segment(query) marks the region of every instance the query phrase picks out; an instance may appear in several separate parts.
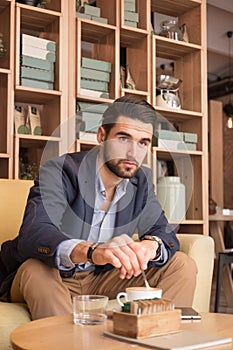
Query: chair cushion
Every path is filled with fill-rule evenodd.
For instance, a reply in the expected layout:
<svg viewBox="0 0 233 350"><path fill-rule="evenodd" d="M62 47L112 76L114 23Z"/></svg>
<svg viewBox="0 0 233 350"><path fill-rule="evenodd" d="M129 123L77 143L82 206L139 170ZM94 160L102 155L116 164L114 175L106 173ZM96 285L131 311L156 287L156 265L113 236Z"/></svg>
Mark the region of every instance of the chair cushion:
<svg viewBox="0 0 233 350"><path fill-rule="evenodd" d="M0 349L3 350L7 350L12 349L10 342L10 333L17 327L30 321L30 315L27 308L26 304L10 303L4 302L0 302Z"/></svg>

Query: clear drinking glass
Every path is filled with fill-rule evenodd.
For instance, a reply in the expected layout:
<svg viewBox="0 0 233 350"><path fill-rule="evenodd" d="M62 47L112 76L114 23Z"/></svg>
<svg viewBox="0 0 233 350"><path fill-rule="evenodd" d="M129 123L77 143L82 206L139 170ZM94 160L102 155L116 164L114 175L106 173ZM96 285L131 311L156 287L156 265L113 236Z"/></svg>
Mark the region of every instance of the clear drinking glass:
<svg viewBox="0 0 233 350"><path fill-rule="evenodd" d="M104 323L107 317L106 311L108 303L108 297L101 295L79 295L73 297L73 319L75 324L89 325L93 325L100 324Z"/></svg>

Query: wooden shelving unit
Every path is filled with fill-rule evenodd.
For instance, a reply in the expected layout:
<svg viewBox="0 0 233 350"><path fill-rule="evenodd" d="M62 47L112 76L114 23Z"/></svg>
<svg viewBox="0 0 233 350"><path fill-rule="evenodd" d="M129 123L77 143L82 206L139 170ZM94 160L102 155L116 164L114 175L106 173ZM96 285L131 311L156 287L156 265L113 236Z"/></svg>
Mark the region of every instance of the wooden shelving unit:
<svg viewBox="0 0 233 350"><path fill-rule="evenodd" d="M15 3L16 28L15 33L15 78L14 103L25 107L28 105L36 106L40 111L42 135L29 135L15 134L14 139L14 178L20 178L20 162L22 158L30 166L35 165L38 169L40 164L49 158L61 155L62 143L67 137L62 126L68 117L67 106L68 83L66 83L67 69L64 68L66 63L66 57L63 53L68 51L68 47L65 27L68 21L68 12L65 0L52 1L48 2L48 7L41 8ZM20 72L21 50L21 38L22 34L28 34L37 37L53 41L56 45L56 59L54 65L54 77L53 90L30 87L21 85Z"/></svg>
<svg viewBox="0 0 233 350"><path fill-rule="evenodd" d="M0 121L1 132L0 147L0 177L19 177L19 160L21 152L26 150L29 161L37 164L49 157L56 156L68 151L87 150L96 145L96 142L80 140L75 140L75 123L76 101L100 103L110 103L120 96L134 94L142 97L155 106L157 113L170 123L175 123L180 131L198 134L197 151L177 151L153 147L145 162L153 171L155 190L157 185L156 164L157 160L174 161L175 168L187 190L187 207L186 220L180 223L180 232L193 232L208 235L208 201L207 98L206 39L206 0L136 0L136 11L138 15L138 24L136 28L126 25L124 0L97 0L95 5L101 9L101 17L107 18L107 24L91 19L76 17L76 0L51 0L46 8L38 8L17 3L14 1L0 0L0 15L4 20L0 22L0 32L10 32L7 55L0 63L0 97L7 101L7 105L1 105L1 114L5 116ZM54 90L49 90L30 88L20 85L20 37L23 32L55 41L57 48L56 56ZM84 94L80 89L81 66L83 57L111 62L111 72L108 86L109 98L99 98ZM165 108L156 105L156 76L161 60L168 60L173 62L175 76L183 80L179 92L182 109ZM38 106L41 110L42 136L27 135L13 135L13 120L14 104L32 104ZM160 36L156 30L157 26L156 19L168 16L176 18L179 25L185 24L188 30L189 42L174 40ZM137 89L128 89L121 84L120 75L120 65L128 66ZM46 149L47 157L43 156Z"/></svg>
<svg viewBox="0 0 233 350"><path fill-rule="evenodd" d="M136 10L139 14L139 21L137 29L124 24L124 0L114 1L114 7L120 6L116 13L116 19L111 21L112 28L115 32L115 39L111 40L110 51L112 52L115 44L115 55L108 57L116 68L115 73L115 92L111 94L110 102L115 98L128 94L134 94L145 98L155 106L156 110L165 120L178 126L180 131L198 134L197 151L162 149L154 146L150 155L145 163L153 168L155 189L156 191L157 177L156 173L157 160L165 160L174 162L176 174L180 176L181 182L185 184L187 209L185 220L179 223L181 232L193 232L208 235L208 194L207 139L207 101L206 38L206 2L201 0L180 0L176 2L169 0L152 0L136 1ZM182 80L179 95L181 102L181 109L173 109L165 108L156 105L156 76L159 63L162 59L173 61L174 65L174 75ZM152 11L164 17L171 16L177 19L179 25L186 24L188 30L189 42L180 41L167 38L152 32L151 17ZM130 67L130 72L135 82L136 90L132 90L121 87L119 70L120 65L118 61L122 50L124 50L126 60L125 64ZM110 29L108 25L99 25L90 20L96 28L95 38L102 42L106 32ZM82 55L80 44L80 31L83 37L88 34L83 26L81 30L78 24L77 34L78 68ZM86 150L95 145L95 142L87 142L77 139L76 150ZM80 96L78 92L79 82L79 67L77 77L77 99L96 102L107 102L106 100L96 99ZM101 9L105 8L105 16L109 17L105 7L106 2L99 0L97 4ZM92 52L90 57L96 58L95 54ZM78 23L83 22L79 18Z"/></svg>

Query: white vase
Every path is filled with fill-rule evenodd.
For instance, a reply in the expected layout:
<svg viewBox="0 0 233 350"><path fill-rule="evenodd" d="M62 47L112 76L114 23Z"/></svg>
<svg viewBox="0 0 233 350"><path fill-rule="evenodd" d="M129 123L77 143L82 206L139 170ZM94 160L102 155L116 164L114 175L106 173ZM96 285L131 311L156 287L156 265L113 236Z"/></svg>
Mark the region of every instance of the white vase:
<svg viewBox="0 0 233 350"><path fill-rule="evenodd" d="M180 178L175 176L165 176L159 180L157 187L157 198L161 205L163 209L168 220L174 222L180 222L186 218L186 211L185 190L185 186L180 182Z"/></svg>

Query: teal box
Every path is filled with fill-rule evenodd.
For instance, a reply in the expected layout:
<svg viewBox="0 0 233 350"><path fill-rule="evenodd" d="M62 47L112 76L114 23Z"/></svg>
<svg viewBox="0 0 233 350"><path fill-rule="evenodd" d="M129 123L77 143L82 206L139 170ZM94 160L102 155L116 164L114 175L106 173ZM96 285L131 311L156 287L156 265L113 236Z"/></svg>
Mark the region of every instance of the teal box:
<svg viewBox="0 0 233 350"><path fill-rule="evenodd" d="M88 15L99 17L100 17L100 8L88 5L89 4L85 4L84 7L84 13Z"/></svg>
<svg viewBox="0 0 233 350"><path fill-rule="evenodd" d="M80 84L81 88L90 89L98 91L108 92L108 83L101 81L91 80L85 79L81 79Z"/></svg>
<svg viewBox="0 0 233 350"><path fill-rule="evenodd" d="M134 0L134 2L126 1L124 3L124 10L127 11L136 12L136 5Z"/></svg>
<svg viewBox="0 0 233 350"><path fill-rule="evenodd" d="M182 141L183 141L183 134L184 133L170 130L165 130L161 129L163 130L159 130L156 132L156 136L161 139L171 140Z"/></svg>
<svg viewBox="0 0 233 350"><path fill-rule="evenodd" d="M108 19L106 18L101 17L91 16L91 19L100 23L108 24Z"/></svg>
<svg viewBox="0 0 233 350"><path fill-rule="evenodd" d="M90 68L96 70L107 72L111 73L111 64L110 62L94 59L83 57L82 58L82 67L86 68Z"/></svg>
<svg viewBox="0 0 233 350"><path fill-rule="evenodd" d="M76 12L76 17L81 18L87 19L91 19L91 15L89 15L84 13Z"/></svg>
<svg viewBox="0 0 233 350"><path fill-rule="evenodd" d="M78 105L79 105L81 111L101 114L102 115L108 107L109 105L105 103L96 103L88 102L78 101Z"/></svg>
<svg viewBox="0 0 233 350"><path fill-rule="evenodd" d="M50 82L54 82L54 72L44 70L28 67L23 67L22 65L21 70L21 76L22 78L26 78L38 80Z"/></svg>
<svg viewBox="0 0 233 350"><path fill-rule="evenodd" d="M198 135L194 133L188 133L184 132L184 141L187 142L193 143L197 143L198 137Z"/></svg>
<svg viewBox="0 0 233 350"><path fill-rule="evenodd" d="M197 148L195 143L192 143L182 142L178 144L177 147L178 150L196 151Z"/></svg>
<svg viewBox="0 0 233 350"><path fill-rule="evenodd" d="M124 12L124 19L130 21L134 22L138 22L139 20L139 14L137 12L125 11Z"/></svg>
<svg viewBox="0 0 233 350"><path fill-rule="evenodd" d="M21 85L29 87L34 88L40 89L53 90L53 83L45 82L37 80L24 78L21 78Z"/></svg>
<svg viewBox="0 0 233 350"><path fill-rule="evenodd" d="M35 68L44 70L53 72L54 70L54 63L50 62L51 61L36 58L24 55L22 55L21 60L21 66L23 66Z"/></svg>
<svg viewBox="0 0 233 350"><path fill-rule="evenodd" d="M138 26L138 22L136 22L124 20L124 25L127 26L135 28L139 27Z"/></svg>
<svg viewBox="0 0 233 350"><path fill-rule="evenodd" d="M81 78L83 78L93 80L108 82L110 81L110 73L93 69L89 68L87 68L81 67Z"/></svg>

